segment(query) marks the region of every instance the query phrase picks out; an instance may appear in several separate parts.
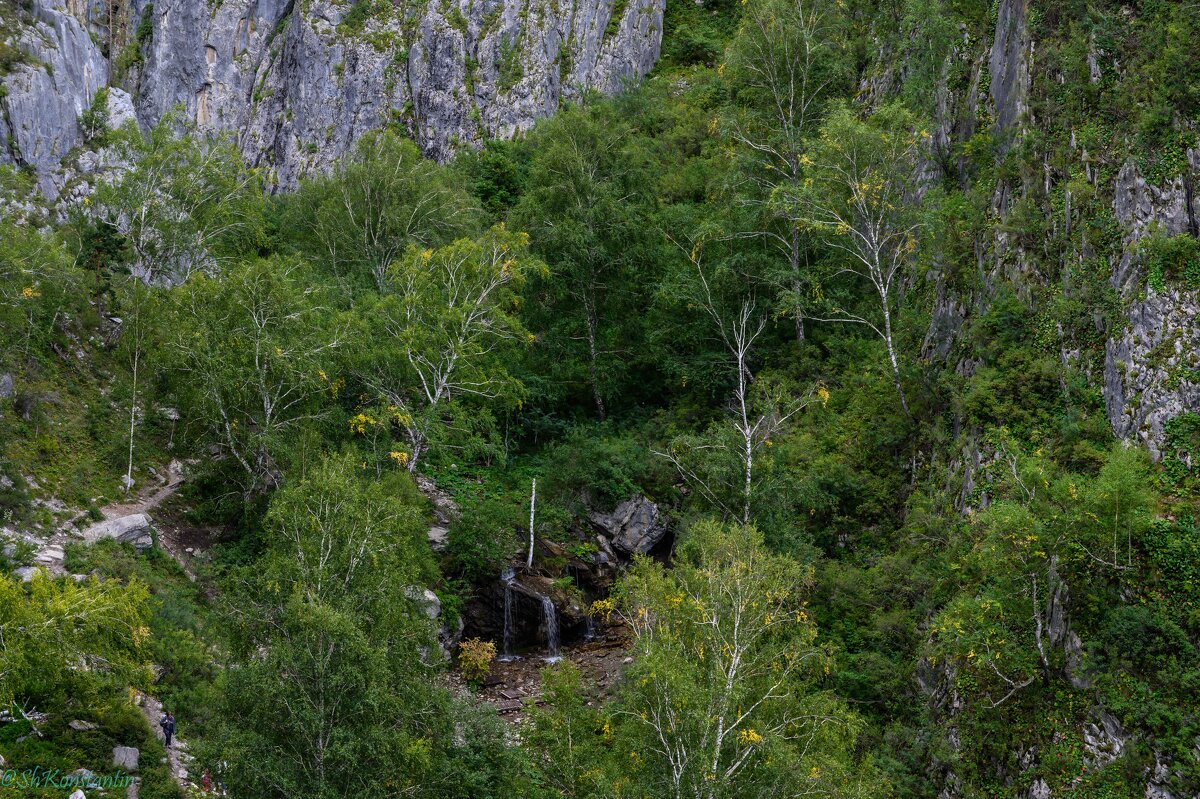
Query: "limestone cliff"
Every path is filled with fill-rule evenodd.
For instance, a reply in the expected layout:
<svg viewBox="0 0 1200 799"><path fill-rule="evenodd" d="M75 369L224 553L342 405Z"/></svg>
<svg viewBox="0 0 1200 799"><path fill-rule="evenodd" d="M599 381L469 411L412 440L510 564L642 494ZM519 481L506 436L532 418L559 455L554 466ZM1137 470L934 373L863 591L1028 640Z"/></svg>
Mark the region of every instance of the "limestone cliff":
<svg viewBox="0 0 1200 799"><path fill-rule="evenodd" d="M83 140L78 122L102 86L111 85L109 106L118 117L130 99L140 125L150 126L175 109L201 129L232 134L250 163L271 170L276 188L293 188L303 173L326 168L344 154L363 132L389 124L401 125L429 156L445 161L459 147L523 131L562 102L591 91L610 93L651 70L660 52L664 0L431 0L420 2L309 0L137 0L87 4L84 0L32 0L27 9L0 5L0 30L23 56L4 74L0 121L0 161L30 166L44 193L54 195L61 186L57 165Z"/></svg>

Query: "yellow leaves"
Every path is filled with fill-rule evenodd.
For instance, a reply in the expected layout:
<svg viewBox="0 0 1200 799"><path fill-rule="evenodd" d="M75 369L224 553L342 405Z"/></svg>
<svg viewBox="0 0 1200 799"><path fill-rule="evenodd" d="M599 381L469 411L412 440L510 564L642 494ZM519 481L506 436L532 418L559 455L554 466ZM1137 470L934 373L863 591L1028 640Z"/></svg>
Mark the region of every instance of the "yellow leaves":
<svg viewBox="0 0 1200 799"><path fill-rule="evenodd" d="M747 728L738 733L738 741L744 745L753 745L761 743L764 739L762 735L753 728Z"/></svg>
<svg viewBox="0 0 1200 799"><path fill-rule="evenodd" d="M402 467L407 466L410 460L410 456L407 452L399 450L394 450L389 452L389 456L397 465Z"/></svg>
<svg viewBox="0 0 1200 799"><path fill-rule="evenodd" d="M813 165L813 160L806 154L802 154L799 159L799 163L801 166L808 167Z"/></svg>
<svg viewBox="0 0 1200 799"><path fill-rule="evenodd" d="M435 252L431 249L426 249L421 252L421 256L423 260L427 262L431 260Z"/></svg>
<svg viewBox="0 0 1200 799"><path fill-rule="evenodd" d="M367 414L361 412L349 420L349 428L352 433L356 433L360 435L365 435L368 429L379 425L379 421Z"/></svg>
<svg viewBox="0 0 1200 799"><path fill-rule="evenodd" d="M41 292L34 286L23 287L20 293L22 298L26 300L34 299L41 296Z"/></svg>
<svg viewBox="0 0 1200 799"><path fill-rule="evenodd" d="M526 333L526 342L529 346L535 343L537 338L535 334L531 333Z"/></svg>
<svg viewBox="0 0 1200 799"><path fill-rule="evenodd" d="M140 646L150 638L150 629L144 625L140 625L133 628L131 634L135 645Z"/></svg>
<svg viewBox="0 0 1200 799"><path fill-rule="evenodd" d="M818 384L816 391L816 396L821 402L823 406L827 406L831 395L825 384Z"/></svg>
<svg viewBox="0 0 1200 799"><path fill-rule="evenodd" d="M815 766L810 769L809 775L809 779L816 780L820 779L821 773L819 768Z"/></svg>
<svg viewBox="0 0 1200 799"><path fill-rule="evenodd" d="M616 608L614 600L609 598L595 600L592 604L590 610L590 615L601 618L607 623L610 619L612 614Z"/></svg>

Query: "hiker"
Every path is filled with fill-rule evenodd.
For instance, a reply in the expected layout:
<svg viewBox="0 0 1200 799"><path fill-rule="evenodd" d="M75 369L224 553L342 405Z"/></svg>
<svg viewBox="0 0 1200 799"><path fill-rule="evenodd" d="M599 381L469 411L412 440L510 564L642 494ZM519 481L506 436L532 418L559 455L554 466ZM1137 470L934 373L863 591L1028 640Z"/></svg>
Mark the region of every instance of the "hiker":
<svg viewBox="0 0 1200 799"><path fill-rule="evenodd" d="M165 744L166 748L170 749L172 745L172 739L176 729L176 723L173 715L168 710L159 722L165 737Z"/></svg>

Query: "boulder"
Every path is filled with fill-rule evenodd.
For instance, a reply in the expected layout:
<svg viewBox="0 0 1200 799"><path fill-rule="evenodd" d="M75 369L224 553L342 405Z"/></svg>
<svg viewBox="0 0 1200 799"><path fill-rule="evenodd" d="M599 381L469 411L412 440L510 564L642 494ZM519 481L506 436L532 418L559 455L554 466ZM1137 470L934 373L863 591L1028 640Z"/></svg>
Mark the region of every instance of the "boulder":
<svg viewBox="0 0 1200 799"><path fill-rule="evenodd" d="M0 374L0 399L7 399L12 397L14 393L14 379L11 373Z"/></svg>
<svg viewBox="0 0 1200 799"><path fill-rule="evenodd" d="M68 727L73 730L81 732L95 730L99 726L95 723L76 719L69 722Z"/></svg>
<svg viewBox="0 0 1200 799"><path fill-rule="evenodd" d="M131 747L118 746L113 748L112 762L115 767L128 771L133 771L137 770L140 753L137 748Z"/></svg>
<svg viewBox="0 0 1200 799"><path fill-rule="evenodd" d="M657 505L645 497L640 495L621 503L611 514L591 513L588 520L611 540L613 547L628 554L647 553L665 537L668 529L661 517Z"/></svg>
<svg viewBox="0 0 1200 799"><path fill-rule="evenodd" d="M1051 790L1048 784L1045 780L1039 778L1033 782L1028 791L1027 795L1029 799L1052 799L1052 795Z"/></svg>
<svg viewBox="0 0 1200 799"><path fill-rule="evenodd" d="M68 798L69 799L86 799L86 795L82 789L77 789L72 792Z"/></svg>
<svg viewBox="0 0 1200 799"><path fill-rule="evenodd" d="M415 586L410 586L405 589L405 594L416 603L421 611L429 620L436 620L441 612L441 601L431 589Z"/></svg>
<svg viewBox="0 0 1200 799"><path fill-rule="evenodd" d="M34 573L36 569L33 567L26 566L13 570L13 576L26 583L31 582Z"/></svg>
<svg viewBox="0 0 1200 799"><path fill-rule="evenodd" d="M112 539L131 544L140 551L148 550L153 546L152 521L149 515L140 513L101 521L91 526L83 532L84 539L91 543L105 539Z"/></svg>

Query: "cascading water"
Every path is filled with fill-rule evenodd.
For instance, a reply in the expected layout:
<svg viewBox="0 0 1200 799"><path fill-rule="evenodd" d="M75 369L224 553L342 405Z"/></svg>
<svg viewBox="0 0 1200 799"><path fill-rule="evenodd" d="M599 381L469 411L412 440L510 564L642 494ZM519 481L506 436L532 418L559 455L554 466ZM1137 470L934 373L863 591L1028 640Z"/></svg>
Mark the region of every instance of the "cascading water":
<svg viewBox="0 0 1200 799"><path fill-rule="evenodd" d="M508 568L501 574L501 580L504 585L504 619L502 639L502 652L499 660L505 662L518 659L512 650L513 620L513 585L515 581L515 572L512 568Z"/></svg>
<svg viewBox="0 0 1200 799"><path fill-rule="evenodd" d="M584 640L589 642L595 640L596 636L596 629L595 622L591 615L584 615L585 627Z"/></svg>
<svg viewBox="0 0 1200 799"><path fill-rule="evenodd" d="M541 596L542 612L547 639L548 655L545 660L549 662L556 662L561 659L559 644L559 634L556 610L552 600L547 596Z"/></svg>

